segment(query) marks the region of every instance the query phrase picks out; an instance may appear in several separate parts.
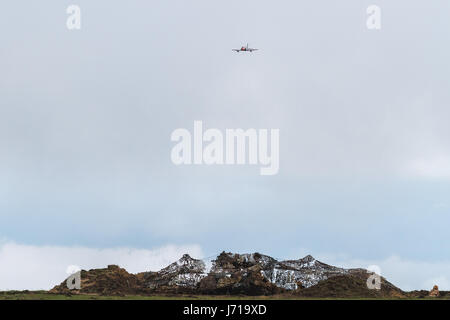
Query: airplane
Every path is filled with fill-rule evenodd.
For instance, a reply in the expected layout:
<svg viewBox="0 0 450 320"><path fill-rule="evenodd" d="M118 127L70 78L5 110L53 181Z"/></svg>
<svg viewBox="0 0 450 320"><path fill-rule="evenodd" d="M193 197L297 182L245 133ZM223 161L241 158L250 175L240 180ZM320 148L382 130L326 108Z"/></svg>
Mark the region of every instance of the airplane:
<svg viewBox="0 0 450 320"><path fill-rule="evenodd" d="M252 52L258 50L258 49L254 48L250 48L249 49L248 44L245 46L244 46L239 49L232 49L232 50L237 52L238 53L242 51L243 52Z"/></svg>

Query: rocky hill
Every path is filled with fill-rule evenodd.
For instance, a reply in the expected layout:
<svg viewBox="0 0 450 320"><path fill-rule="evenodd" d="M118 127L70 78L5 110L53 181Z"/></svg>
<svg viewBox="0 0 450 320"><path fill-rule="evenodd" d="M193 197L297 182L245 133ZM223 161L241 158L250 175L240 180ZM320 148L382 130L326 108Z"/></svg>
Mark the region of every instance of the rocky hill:
<svg viewBox="0 0 450 320"><path fill-rule="evenodd" d="M205 263L201 260L194 259L187 254L185 254L177 261L164 268L157 272L145 272L140 274L143 279L144 288L151 291L162 292L191 292L197 289L201 281L206 275L206 268Z"/></svg>
<svg viewBox="0 0 450 320"><path fill-rule="evenodd" d="M67 279L60 284L54 287L50 292L53 293L74 294L83 293L90 294L113 295L140 294L145 293L145 292L141 276L128 273L126 270L115 265L110 265L106 268L102 269L93 269L88 271L82 270L81 273L81 289L69 290L67 286Z"/></svg>
<svg viewBox="0 0 450 320"><path fill-rule="evenodd" d="M182 258L157 272L144 272L134 275L116 266L109 266L105 269L95 269L81 272L81 290L69 290L64 282L52 289L51 292L60 293L87 293L124 295L129 294L175 294L182 293L220 295L225 294L263 295L284 294L290 294L313 297L346 297L357 296L361 297L404 296L404 292L390 283L386 279L382 278L380 290L369 290L366 284L369 274L365 269L345 269L329 265L319 261L310 256L295 260L278 261L272 257L258 253L246 254L239 254L222 252L212 263L208 269L204 261L195 259L186 254Z"/></svg>

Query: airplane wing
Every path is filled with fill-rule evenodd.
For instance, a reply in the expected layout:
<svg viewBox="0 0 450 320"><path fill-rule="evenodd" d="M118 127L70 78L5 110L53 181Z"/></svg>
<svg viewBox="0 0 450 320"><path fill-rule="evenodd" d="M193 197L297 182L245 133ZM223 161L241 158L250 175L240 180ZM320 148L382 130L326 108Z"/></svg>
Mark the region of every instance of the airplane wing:
<svg viewBox="0 0 450 320"><path fill-rule="evenodd" d="M232 49L232 51L240 52L240 50L238 49Z"/></svg>
<svg viewBox="0 0 450 320"><path fill-rule="evenodd" d="M260 50L256 48L250 48L248 49L250 52Z"/></svg>

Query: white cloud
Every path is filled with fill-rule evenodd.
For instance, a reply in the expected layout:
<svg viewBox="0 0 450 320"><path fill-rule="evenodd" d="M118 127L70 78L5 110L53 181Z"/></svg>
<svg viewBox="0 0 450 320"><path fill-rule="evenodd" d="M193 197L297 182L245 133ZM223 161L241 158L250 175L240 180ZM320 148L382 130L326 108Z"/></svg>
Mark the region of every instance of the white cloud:
<svg viewBox="0 0 450 320"><path fill-rule="evenodd" d="M0 290L38 290L43 289L47 290L60 283L67 277L67 267L79 266L83 269L103 268L110 264L117 264L132 273L158 270L179 259L185 252L197 258L202 258L203 254L199 245L189 245L181 246L169 245L153 249L117 248L102 249L82 247L42 246L23 245L12 242L0 243Z"/></svg>
<svg viewBox="0 0 450 320"><path fill-rule="evenodd" d="M407 167L410 174L423 178L435 178L446 179L450 178L450 156L444 155L439 155L437 156L417 159L411 162L409 166Z"/></svg>
<svg viewBox="0 0 450 320"><path fill-rule="evenodd" d="M368 260L351 258L344 255L335 255L321 254L316 257L321 261L334 265L347 268L363 268L367 269L369 265L375 265L379 267L381 271L381 275L387 279L387 280L403 290L407 291L416 290L431 290L434 285L438 285L440 290L450 290L450 261L421 261L405 259L395 255L379 260Z"/></svg>

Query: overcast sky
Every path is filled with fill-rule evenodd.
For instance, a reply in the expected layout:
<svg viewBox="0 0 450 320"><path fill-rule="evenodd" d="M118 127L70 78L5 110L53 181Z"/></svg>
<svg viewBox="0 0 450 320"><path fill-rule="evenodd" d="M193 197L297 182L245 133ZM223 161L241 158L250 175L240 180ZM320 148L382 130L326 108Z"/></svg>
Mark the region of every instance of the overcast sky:
<svg viewBox="0 0 450 320"><path fill-rule="evenodd" d="M30 246L48 256L48 247L90 250L121 247L151 250L168 245L194 249L194 253L207 257L222 251L261 252L280 258L297 258L308 253L332 262L367 268L363 263L380 263L385 277L407 289L430 288L435 282L450 291L450 232L450 117L449 64L450 3L445 1L387 0L309 1L136 1L13 1L3 2L0 8L0 241L0 277L9 278L19 260L10 255ZM172 130L179 128L193 129L193 120L202 120L205 128L280 128L280 172L274 176L260 176L256 166L175 166L170 160ZM382 9L382 28L378 31L366 29L367 6L377 3ZM81 7L81 30L69 31L66 27L66 8L73 3ZM250 54L237 54L230 50L248 44L261 50ZM71 264L97 267L101 262L85 259ZM82 259L78 250L71 260ZM427 266L428 274L421 273L422 266ZM36 265L49 259L33 260ZM183 250L174 250L174 258Z"/></svg>

